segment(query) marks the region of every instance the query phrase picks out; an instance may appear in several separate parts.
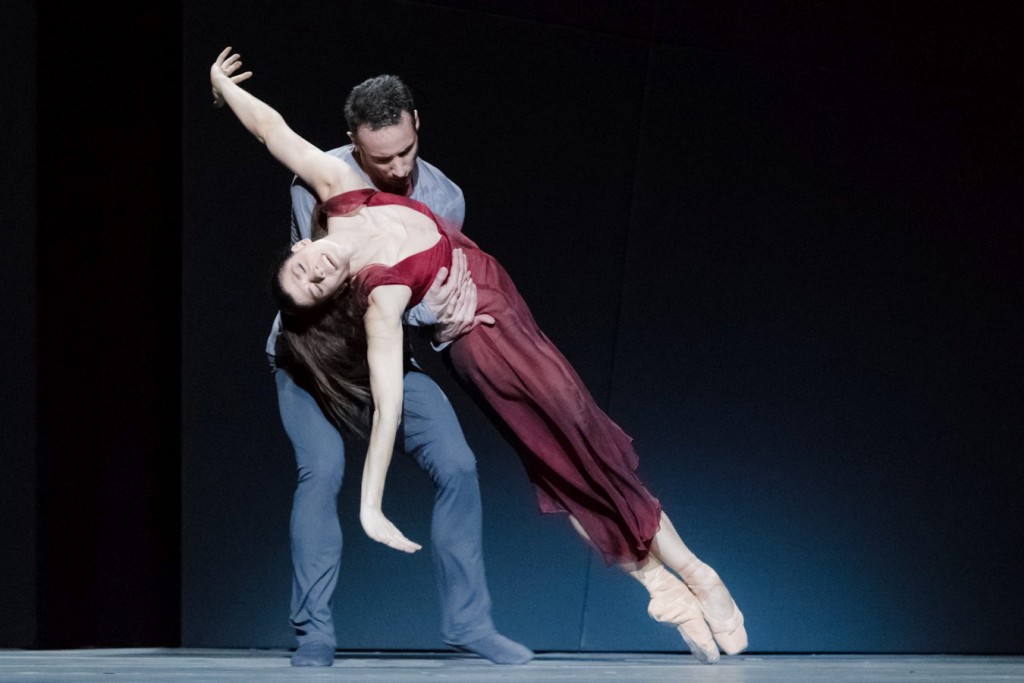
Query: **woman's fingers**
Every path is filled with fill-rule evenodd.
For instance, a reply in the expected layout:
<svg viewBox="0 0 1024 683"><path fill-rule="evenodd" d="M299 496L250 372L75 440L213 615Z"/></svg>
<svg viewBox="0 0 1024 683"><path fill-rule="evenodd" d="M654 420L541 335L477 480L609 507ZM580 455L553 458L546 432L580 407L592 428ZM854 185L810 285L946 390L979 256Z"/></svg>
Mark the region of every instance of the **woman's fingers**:
<svg viewBox="0 0 1024 683"><path fill-rule="evenodd" d="M422 546L409 540L381 513L378 511L369 513L361 513L361 522L367 535L374 540L397 550L410 553L420 550Z"/></svg>
<svg viewBox="0 0 1024 683"><path fill-rule="evenodd" d="M232 54L222 65L222 68L228 76L238 70L242 64L240 55L236 54Z"/></svg>
<svg viewBox="0 0 1024 683"><path fill-rule="evenodd" d="M242 64L240 54L232 53L232 49L229 45L220 53L211 69L211 80L213 84L213 105L221 108L224 104L223 94L217 84L221 74L228 77L232 83L237 84L248 79L254 74L250 71L237 73Z"/></svg>
<svg viewBox="0 0 1024 683"><path fill-rule="evenodd" d="M231 53L231 47L227 47L221 52L216 61L216 65L227 75L232 75L242 66L241 55L237 53ZM243 80L251 76L251 72L246 72L231 79L234 81Z"/></svg>
<svg viewBox="0 0 1024 683"><path fill-rule="evenodd" d="M392 523L388 522L386 530L386 538L383 542L390 547L404 552L411 553L415 552L421 548L421 546L411 541L402 534Z"/></svg>
<svg viewBox="0 0 1024 683"><path fill-rule="evenodd" d="M400 533L397 538L393 542L388 544L391 548L410 554L414 553L421 549L420 545L413 542L403 536Z"/></svg>

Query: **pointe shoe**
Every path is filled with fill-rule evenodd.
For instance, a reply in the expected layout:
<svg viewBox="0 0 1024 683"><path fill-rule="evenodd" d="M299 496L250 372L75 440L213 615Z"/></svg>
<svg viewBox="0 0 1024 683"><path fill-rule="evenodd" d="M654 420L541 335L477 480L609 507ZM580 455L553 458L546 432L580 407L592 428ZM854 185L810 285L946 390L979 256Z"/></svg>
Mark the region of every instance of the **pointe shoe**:
<svg viewBox="0 0 1024 683"><path fill-rule="evenodd" d="M717 644L726 655L736 655L748 648L748 639L744 624L744 617L730 594L732 612L731 616L724 620L715 618L710 616L704 600L701 600L700 595L708 596L716 587L721 586L722 590L727 590L717 573L705 564L702 568L711 573L708 577L700 577L706 581L700 584L688 583L689 589L695 596L702 612L704 619L709 627Z"/></svg>
<svg viewBox="0 0 1024 683"><path fill-rule="evenodd" d="M719 660L719 652L698 601L685 584L663 567L659 566L653 573L653 577L647 585L651 598L648 608L649 615L658 622L677 628L693 655L702 663L713 664Z"/></svg>
<svg viewBox="0 0 1024 683"><path fill-rule="evenodd" d="M744 624L744 617L733 601L733 615L727 620L717 620L709 616L701 604L704 618L712 633L715 641L726 655L737 655L748 648L748 639Z"/></svg>

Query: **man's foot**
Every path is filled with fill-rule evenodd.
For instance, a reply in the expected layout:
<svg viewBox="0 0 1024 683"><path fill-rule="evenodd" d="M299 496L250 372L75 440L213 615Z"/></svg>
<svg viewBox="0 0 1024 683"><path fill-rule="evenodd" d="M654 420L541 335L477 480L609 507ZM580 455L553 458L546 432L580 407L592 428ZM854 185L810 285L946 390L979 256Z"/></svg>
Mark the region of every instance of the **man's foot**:
<svg viewBox="0 0 1024 683"><path fill-rule="evenodd" d="M326 643L319 642L303 643L296 649L291 658L291 666L296 667L327 667L332 666L334 659L334 648Z"/></svg>
<svg viewBox="0 0 1024 683"><path fill-rule="evenodd" d="M466 644L452 644L451 646L458 650L478 655L487 659L496 664L505 665L519 665L527 663L534 657L534 653L528 648L500 634L496 633Z"/></svg>

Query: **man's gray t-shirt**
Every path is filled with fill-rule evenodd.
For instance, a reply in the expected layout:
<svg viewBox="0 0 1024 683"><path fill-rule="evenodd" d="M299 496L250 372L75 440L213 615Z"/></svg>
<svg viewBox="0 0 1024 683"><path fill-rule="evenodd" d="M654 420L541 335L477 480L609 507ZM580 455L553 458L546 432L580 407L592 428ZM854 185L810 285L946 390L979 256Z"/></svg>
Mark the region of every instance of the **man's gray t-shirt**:
<svg viewBox="0 0 1024 683"><path fill-rule="evenodd" d="M427 205L442 224L442 228L449 232L461 232L465 214L465 203L462 190L436 167L417 157L413 178L413 191L409 197ZM291 244L311 237L312 212L317 200L302 183L295 179L291 187L292 206L291 221ZM368 185L373 186L372 182L359 165L353 155L354 146L350 144L327 152L345 161L361 176ZM431 325L437 320L424 305L420 304L407 313L406 322L413 325ZM281 325L280 314L276 315L266 347L267 355L274 356Z"/></svg>

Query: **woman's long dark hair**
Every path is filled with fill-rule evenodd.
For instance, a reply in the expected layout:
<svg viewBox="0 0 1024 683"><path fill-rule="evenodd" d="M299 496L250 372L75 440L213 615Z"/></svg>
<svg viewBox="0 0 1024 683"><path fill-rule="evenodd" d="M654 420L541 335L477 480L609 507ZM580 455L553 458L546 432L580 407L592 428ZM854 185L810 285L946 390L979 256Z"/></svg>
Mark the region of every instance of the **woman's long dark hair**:
<svg viewBox="0 0 1024 683"><path fill-rule="evenodd" d="M283 349L279 347L277 363L290 372L297 383L314 396L323 412L339 430L349 432L365 438L369 432L372 409L364 318L367 307L367 299L358 286L346 286L334 296L313 308L299 308L280 285L280 272L291 251L287 250L272 271L271 290L281 312Z"/></svg>

